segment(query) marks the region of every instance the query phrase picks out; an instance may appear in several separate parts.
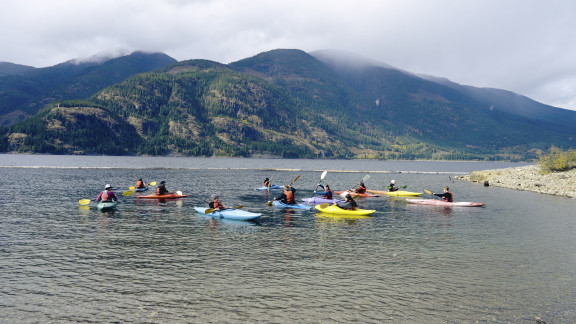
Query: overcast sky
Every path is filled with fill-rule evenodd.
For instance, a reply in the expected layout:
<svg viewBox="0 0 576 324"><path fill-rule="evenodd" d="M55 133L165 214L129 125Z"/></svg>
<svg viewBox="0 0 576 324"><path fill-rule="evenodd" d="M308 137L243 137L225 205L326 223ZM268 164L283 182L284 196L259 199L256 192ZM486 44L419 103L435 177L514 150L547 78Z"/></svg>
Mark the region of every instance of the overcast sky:
<svg viewBox="0 0 576 324"><path fill-rule="evenodd" d="M576 0L257 0L0 0L0 61L43 67L54 65L71 59L88 57L98 53L128 53L135 50L163 52L178 60L205 59L228 63L278 48L300 49L308 52L323 49L344 50L412 72L444 77L461 84L510 90L549 105L576 110Z"/></svg>

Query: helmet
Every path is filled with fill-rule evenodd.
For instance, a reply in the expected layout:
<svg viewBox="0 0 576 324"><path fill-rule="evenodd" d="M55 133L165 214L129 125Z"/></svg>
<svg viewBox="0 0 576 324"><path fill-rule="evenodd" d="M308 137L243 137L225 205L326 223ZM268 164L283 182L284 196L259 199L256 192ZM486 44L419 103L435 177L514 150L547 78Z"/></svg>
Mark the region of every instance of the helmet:
<svg viewBox="0 0 576 324"><path fill-rule="evenodd" d="M105 187L105 189L112 189L113 188L110 184L106 184Z"/></svg>
<svg viewBox="0 0 576 324"><path fill-rule="evenodd" d="M395 180L391 180L391 183L394 184L397 182Z"/></svg>

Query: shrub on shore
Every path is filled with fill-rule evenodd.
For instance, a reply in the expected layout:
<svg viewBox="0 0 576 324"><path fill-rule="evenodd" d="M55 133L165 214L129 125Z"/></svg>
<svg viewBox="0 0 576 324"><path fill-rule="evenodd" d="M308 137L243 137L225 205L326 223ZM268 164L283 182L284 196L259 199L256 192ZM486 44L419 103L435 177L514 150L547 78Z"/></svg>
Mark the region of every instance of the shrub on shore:
<svg viewBox="0 0 576 324"><path fill-rule="evenodd" d="M576 151L572 150L564 151L559 148L552 146L547 154L545 155L539 152L539 159L537 164L540 168L540 172L546 174L546 173L567 171L576 168Z"/></svg>

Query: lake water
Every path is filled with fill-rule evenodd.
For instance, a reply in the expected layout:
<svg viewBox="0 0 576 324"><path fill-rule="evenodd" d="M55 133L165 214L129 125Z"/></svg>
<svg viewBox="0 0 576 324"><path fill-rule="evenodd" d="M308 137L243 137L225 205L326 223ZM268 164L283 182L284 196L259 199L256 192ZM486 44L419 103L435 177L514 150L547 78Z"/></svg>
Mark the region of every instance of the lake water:
<svg viewBox="0 0 576 324"><path fill-rule="evenodd" d="M534 323L535 316L552 323L576 323L576 200L493 187L453 180L454 175L478 170L524 165L519 163L241 159L16 155L0 155L0 175L4 184L0 188L0 323L124 322L313 323L325 322L410 323L439 322ZM254 190L264 178L274 176L273 183L286 184L301 176L295 183L298 199L311 196L323 170L330 170L322 182L337 190L350 188L369 174L368 189L384 189L393 178L408 191L439 191L448 184L458 201L486 202L484 208L449 208L409 205L404 198L358 198L359 207L378 210L371 218L326 217L311 211L279 210L266 204L274 195ZM79 198L95 199L106 183L112 184L119 195L140 177L148 182L166 180L168 190L181 190L190 197L164 202L140 200L135 195L123 197L115 212L98 212L93 204L89 209L78 207ZM264 213L258 223L213 220L194 212L193 206L206 206L211 193L218 193L225 205L244 205L246 210Z"/></svg>

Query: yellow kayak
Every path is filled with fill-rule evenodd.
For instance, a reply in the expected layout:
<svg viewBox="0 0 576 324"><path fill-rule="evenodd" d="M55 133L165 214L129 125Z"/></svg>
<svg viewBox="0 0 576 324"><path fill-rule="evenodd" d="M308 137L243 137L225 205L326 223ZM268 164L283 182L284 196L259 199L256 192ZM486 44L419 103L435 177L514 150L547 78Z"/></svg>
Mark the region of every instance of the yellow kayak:
<svg viewBox="0 0 576 324"><path fill-rule="evenodd" d="M353 210L349 210L343 209L339 207L335 204L323 203L324 204L317 205L314 207L318 210L323 213L327 214L331 214L354 215L370 215L376 212L376 210L357 209Z"/></svg>
<svg viewBox="0 0 576 324"><path fill-rule="evenodd" d="M390 196L419 196L423 194L422 192L416 192L402 191L402 190L390 192L390 191L369 190L367 190L367 191L369 192L379 194L384 194Z"/></svg>

